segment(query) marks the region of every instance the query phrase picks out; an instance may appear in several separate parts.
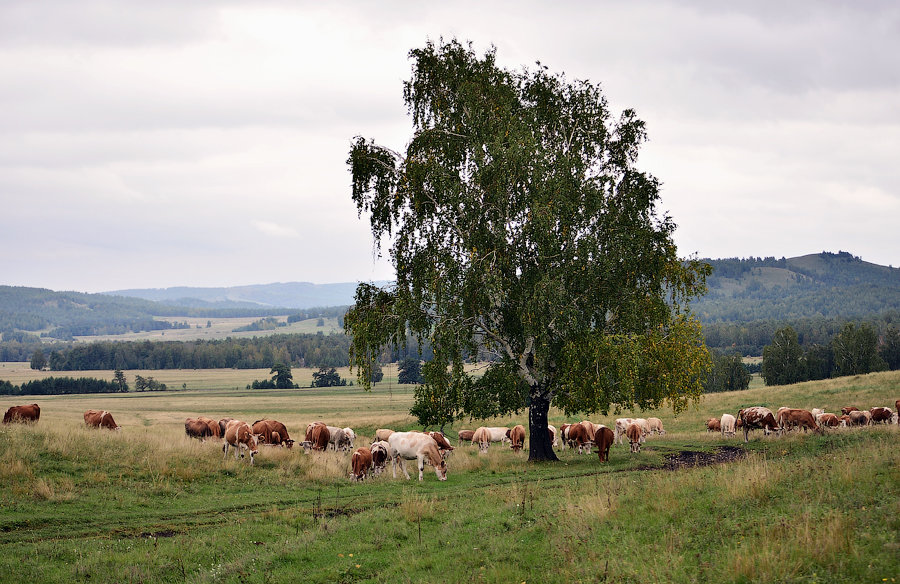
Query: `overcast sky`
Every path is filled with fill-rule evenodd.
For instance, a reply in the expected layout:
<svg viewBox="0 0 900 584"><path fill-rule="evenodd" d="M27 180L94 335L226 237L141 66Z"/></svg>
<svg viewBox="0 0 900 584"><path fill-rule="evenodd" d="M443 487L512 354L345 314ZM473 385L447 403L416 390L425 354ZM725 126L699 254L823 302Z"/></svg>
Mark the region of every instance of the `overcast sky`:
<svg viewBox="0 0 900 584"><path fill-rule="evenodd" d="M479 53L495 44L500 65L514 69L540 61L553 71L600 84L614 112L633 107L647 124L650 140L641 151L640 166L663 181L663 207L677 223L676 242L682 257L787 256L843 250L883 266L900 264L900 2L835 1L703 2L664 0L633 2L356 2L128 0L2 0L0 14L0 284L93 292L127 288L236 285L294 281L325 283L393 278L391 265L375 258L367 219L359 219L351 199L346 161L352 137L361 135L397 149L403 149L412 131L402 100L402 83L410 74L409 50L442 37L472 41Z"/></svg>

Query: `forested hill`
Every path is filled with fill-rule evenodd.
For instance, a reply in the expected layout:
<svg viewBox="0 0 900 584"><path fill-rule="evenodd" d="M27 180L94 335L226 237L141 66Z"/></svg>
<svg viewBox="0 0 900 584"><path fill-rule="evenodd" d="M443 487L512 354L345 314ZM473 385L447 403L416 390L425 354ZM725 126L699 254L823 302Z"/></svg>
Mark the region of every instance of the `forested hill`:
<svg viewBox="0 0 900 584"><path fill-rule="evenodd" d="M704 260L713 267L713 274L708 280L709 293L691 304L703 324L718 322L787 321L808 318L862 318L900 309L900 269L868 263L846 252L832 253L824 252L789 259L761 258Z"/></svg>

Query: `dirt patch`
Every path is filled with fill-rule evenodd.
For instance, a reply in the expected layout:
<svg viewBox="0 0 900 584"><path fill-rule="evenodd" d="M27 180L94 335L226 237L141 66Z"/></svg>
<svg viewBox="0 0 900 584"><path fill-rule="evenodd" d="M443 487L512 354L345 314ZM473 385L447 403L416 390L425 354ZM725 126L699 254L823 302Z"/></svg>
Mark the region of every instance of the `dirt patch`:
<svg viewBox="0 0 900 584"><path fill-rule="evenodd" d="M672 471L687 468L732 462L741 459L747 454L742 448L731 446L720 446L713 452L682 451L668 456L663 469Z"/></svg>

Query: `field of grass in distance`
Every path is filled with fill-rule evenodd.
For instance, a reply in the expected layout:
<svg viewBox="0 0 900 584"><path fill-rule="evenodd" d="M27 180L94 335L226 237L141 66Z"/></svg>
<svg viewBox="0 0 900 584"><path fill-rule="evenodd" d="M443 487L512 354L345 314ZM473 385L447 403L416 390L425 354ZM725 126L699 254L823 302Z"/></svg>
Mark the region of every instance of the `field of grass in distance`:
<svg viewBox="0 0 900 584"><path fill-rule="evenodd" d="M0 406L36 401L42 405L42 420L34 426L0 426L0 572L28 581L159 582L468 582L889 582L900 573L900 430L894 426L764 438L756 431L742 461L675 471L662 470L667 455L684 450L711 451L722 445L743 446L743 441L705 433L703 420L750 405L839 408L850 403L862 408L893 403L900 395L900 373L894 372L708 396L677 418L664 411L642 413L661 417L670 433L649 439L639 455L630 455L627 446L614 446L609 464L564 450L559 464L526 464L525 456L494 445L485 457L464 446L449 457L449 480L439 483L429 467L423 481L399 479L387 474L359 484L348 481L349 454L263 448L253 465L223 457L220 443L191 441L183 435L183 418L191 414L228 415L252 421L266 415L284 421L295 437L314 418L356 427L366 445L377 427L415 428L408 414L413 389L407 385L366 393L356 388L280 391L212 390L114 395L3 397ZM123 428L120 432L89 430L80 422L83 409L100 407L112 411ZM525 413L489 423L525 423ZM613 416L584 416L610 425ZM453 429L479 426L479 420L457 424ZM554 411L551 422L558 424L566 418Z"/></svg>

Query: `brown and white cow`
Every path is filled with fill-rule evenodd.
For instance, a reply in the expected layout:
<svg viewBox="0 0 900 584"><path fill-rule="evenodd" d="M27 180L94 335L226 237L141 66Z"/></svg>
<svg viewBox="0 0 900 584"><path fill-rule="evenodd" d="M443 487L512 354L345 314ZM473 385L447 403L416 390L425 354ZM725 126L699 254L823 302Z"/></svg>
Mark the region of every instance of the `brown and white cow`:
<svg viewBox="0 0 900 584"><path fill-rule="evenodd" d="M93 410L91 409L84 412L83 417L86 425L90 427L103 428L114 430L118 430L120 429L109 412L104 410Z"/></svg>
<svg viewBox="0 0 900 584"><path fill-rule="evenodd" d="M478 445L480 453L485 453L488 451L491 441L491 435L489 429L486 427L479 427L473 432L472 443Z"/></svg>
<svg viewBox="0 0 900 584"><path fill-rule="evenodd" d="M594 443L597 447L597 453L599 457L599 462L605 462L609 461L609 457L611 446L614 441L614 433L611 429L604 425L601 425L595 433Z"/></svg>
<svg viewBox="0 0 900 584"><path fill-rule="evenodd" d="M473 437L475 432L472 430L460 430L458 433L458 443L460 446L464 442L472 442Z"/></svg>
<svg viewBox="0 0 900 584"><path fill-rule="evenodd" d="M40 417L40 407L36 404L28 404L30 405L13 406L8 409L5 414L3 420L3 424L16 422L27 423L34 423L38 421Z"/></svg>
<svg viewBox="0 0 900 584"><path fill-rule="evenodd" d="M737 418L741 419L745 442L749 442L749 431L755 429L763 429L766 436L771 432L777 432L778 426L773 413L768 408L757 406L739 410Z"/></svg>
<svg viewBox="0 0 900 584"><path fill-rule="evenodd" d="M572 424L565 424L561 425L559 429L559 434L560 450L566 450L568 443L568 431Z"/></svg>
<svg viewBox="0 0 900 584"><path fill-rule="evenodd" d="M366 447L361 447L356 449L351 456L351 469L350 476L357 481L360 481L365 479L372 465L373 457L371 449Z"/></svg>
<svg viewBox="0 0 900 584"><path fill-rule="evenodd" d="M356 439L356 435L354 430L350 427L346 427L342 429L344 433L345 438L348 444L347 450L352 450Z"/></svg>
<svg viewBox="0 0 900 584"><path fill-rule="evenodd" d="M841 411L843 415L848 415L853 411L859 411L859 408L858 408L854 406L846 406L841 408Z"/></svg>
<svg viewBox="0 0 900 584"><path fill-rule="evenodd" d="M890 424L894 413L890 408L882 407L874 407L869 410L871 417L871 424L881 423Z"/></svg>
<svg viewBox="0 0 900 584"><path fill-rule="evenodd" d="M573 449L577 447L579 454L584 453L590 453L592 442L589 438L588 431L583 424L579 423L577 424L572 424L568 429L568 445Z"/></svg>
<svg viewBox="0 0 900 584"><path fill-rule="evenodd" d="M626 428L626 435L630 443L630 448L632 453L636 453L640 452L640 445L643 440L643 435L641 425L633 423Z"/></svg>
<svg viewBox="0 0 900 584"><path fill-rule="evenodd" d="M837 427L841 425L841 421L835 414L827 413L823 413L819 418L818 422L821 427Z"/></svg>
<svg viewBox="0 0 900 584"><path fill-rule="evenodd" d="M551 443L551 447L558 448L559 444L559 438L558 440L559 433L556 427L552 425L548 424L548 433L549 439Z"/></svg>
<svg viewBox="0 0 900 584"><path fill-rule="evenodd" d="M804 433L807 429L812 430L820 434L824 433L815 420L811 412L805 409L789 408L779 410L777 420L780 424L781 431L798 427L804 428Z"/></svg>
<svg viewBox="0 0 900 584"><path fill-rule="evenodd" d="M258 435L253 433L250 425L245 422L237 420L232 420L227 424L225 434L225 442L223 445L223 460L227 455L229 445L235 449L235 459L244 457L243 451L246 450L250 453L250 464L252 465L254 461L254 457L258 452Z"/></svg>
<svg viewBox="0 0 900 584"><path fill-rule="evenodd" d="M434 439L442 456L445 457L453 451L454 449L447 439L443 433L435 431L426 432L424 433L428 435Z"/></svg>
<svg viewBox="0 0 900 584"><path fill-rule="evenodd" d="M517 425L508 431L507 437L509 438L511 445L511 449L515 452L521 451L524 447L525 433L525 428L521 425Z"/></svg>
<svg viewBox="0 0 900 584"><path fill-rule="evenodd" d="M446 480L447 470L446 464L439 452L436 443L430 436L417 432L395 432L389 437L388 442L391 449L390 453L392 460L393 475L396 479L396 472L398 463L407 480L411 479L405 467L405 460L416 460L419 472L419 481L423 481L423 473L426 460L434 467L436 475L440 481Z"/></svg>
<svg viewBox="0 0 900 584"><path fill-rule="evenodd" d="M615 443L618 444L623 443L626 436L626 432L627 428L632 422L633 418L617 418L614 423L614 427Z"/></svg>
<svg viewBox="0 0 900 584"><path fill-rule="evenodd" d="M185 428L185 434L190 438L198 438L202 443L205 439L213 436L212 430L208 423L199 418L186 418L184 426ZM214 427L218 428L218 423L216 423Z"/></svg>
<svg viewBox="0 0 900 584"><path fill-rule="evenodd" d="M284 424L276 420L264 419L255 422L252 426L253 433L258 434L263 443L271 445L279 445L291 449L295 441L290 437Z"/></svg>
<svg viewBox="0 0 900 584"><path fill-rule="evenodd" d="M372 456L372 463L374 474L379 475L384 469L387 461L390 457L390 446L388 442L384 441L377 441L372 444L370 448Z"/></svg>

